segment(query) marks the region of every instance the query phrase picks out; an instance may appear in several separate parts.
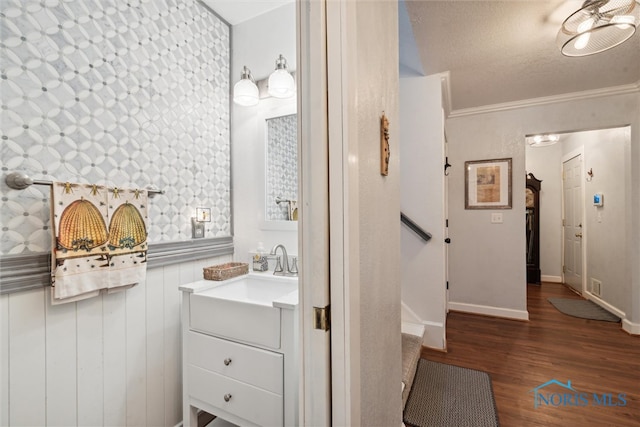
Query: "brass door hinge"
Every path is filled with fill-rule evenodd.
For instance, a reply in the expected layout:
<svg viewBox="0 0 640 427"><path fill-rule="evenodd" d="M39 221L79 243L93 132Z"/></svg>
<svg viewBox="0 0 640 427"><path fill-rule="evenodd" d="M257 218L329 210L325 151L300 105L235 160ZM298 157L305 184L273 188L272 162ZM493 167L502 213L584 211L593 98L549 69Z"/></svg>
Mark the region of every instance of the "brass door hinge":
<svg viewBox="0 0 640 427"><path fill-rule="evenodd" d="M314 329L322 330L327 331L330 329L330 306L328 305L324 307L314 307Z"/></svg>
<svg viewBox="0 0 640 427"><path fill-rule="evenodd" d="M564 265L563 264L562 269L563 273L566 273L566 266Z"/></svg>

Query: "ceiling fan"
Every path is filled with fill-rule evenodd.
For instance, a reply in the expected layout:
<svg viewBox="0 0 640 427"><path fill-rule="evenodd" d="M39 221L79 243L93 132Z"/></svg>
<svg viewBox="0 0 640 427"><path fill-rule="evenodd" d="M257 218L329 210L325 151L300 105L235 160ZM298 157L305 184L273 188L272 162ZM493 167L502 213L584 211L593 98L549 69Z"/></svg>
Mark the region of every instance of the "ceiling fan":
<svg viewBox="0 0 640 427"><path fill-rule="evenodd" d="M640 5L639 0L588 0L583 3L581 8L565 19L557 34L556 41L563 55L572 57L592 55L612 48L619 45L633 36L640 22Z"/></svg>

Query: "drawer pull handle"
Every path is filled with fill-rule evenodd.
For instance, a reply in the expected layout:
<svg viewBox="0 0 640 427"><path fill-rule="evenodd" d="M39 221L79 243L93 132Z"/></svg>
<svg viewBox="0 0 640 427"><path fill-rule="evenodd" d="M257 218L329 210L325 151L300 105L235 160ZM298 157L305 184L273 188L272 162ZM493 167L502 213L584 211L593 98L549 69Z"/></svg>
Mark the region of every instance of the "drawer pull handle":
<svg viewBox="0 0 640 427"><path fill-rule="evenodd" d="M231 394L225 394L224 397L225 402L229 402L231 400L232 396Z"/></svg>
<svg viewBox="0 0 640 427"><path fill-rule="evenodd" d="M225 366L229 366L231 364L232 360L231 358L225 358L223 363L224 363Z"/></svg>

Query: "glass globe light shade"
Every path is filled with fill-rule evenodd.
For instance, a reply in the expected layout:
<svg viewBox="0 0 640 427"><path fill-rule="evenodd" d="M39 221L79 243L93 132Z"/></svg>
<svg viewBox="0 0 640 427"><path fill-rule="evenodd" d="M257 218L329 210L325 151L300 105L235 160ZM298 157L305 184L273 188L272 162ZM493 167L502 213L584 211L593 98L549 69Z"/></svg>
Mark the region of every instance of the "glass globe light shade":
<svg viewBox="0 0 640 427"><path fill-rule="evenodd" d="M270 96L277 98L289 98L295 94L295 83L293 77L289 72L287 68L287 63L283 55L280 55L276 61L276 70L269 76L268 83L268 92Z"/></svg>
<svg viewBox="0 0 640 427"><path fill-rule="evenodd" d="M244 66L241 79L234 85L233 94L233 99L235 103L241 106L253 106L258 104L259 100L259 91L257 86L253 81L251 74L248 68Z"/></svg>

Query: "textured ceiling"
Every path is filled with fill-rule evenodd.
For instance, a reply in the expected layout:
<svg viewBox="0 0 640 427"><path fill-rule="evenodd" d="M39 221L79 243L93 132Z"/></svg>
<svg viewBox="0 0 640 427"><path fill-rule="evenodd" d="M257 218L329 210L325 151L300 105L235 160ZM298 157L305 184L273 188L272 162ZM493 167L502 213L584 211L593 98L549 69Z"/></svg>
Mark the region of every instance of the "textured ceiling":
<svg viewBox="0 0 640 427"><path fill-rule="evenodd" d="M455 0L447 1L405 0L406 6L425 75L450 71L451 109L458 110L514 101L640 83L640 31L624 43L608 51L587 57L572 58L564 57L556 46L555 37L561 22L551 22L549 16L564 2L557 0L467 1Z"/></svg>
<svg viewBox="0 0 640 427"><path fill-rule="evenodd" d="M481 0L468 1L464 0L434 1L430 0L399 0L401 71L407 70L411 73L429 75L448 71L451 93L450 108L456 110L631 84L640 84L640 30L629 40L614 49L587 57L573 58L564 57L556 46L555 37L563 19L581 4L581 0L511 0L507 1ZM200 0L205 2L231 24L239 23L293 0ZM563 5L569 7L557 17L553 16Z"/></svg>

